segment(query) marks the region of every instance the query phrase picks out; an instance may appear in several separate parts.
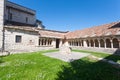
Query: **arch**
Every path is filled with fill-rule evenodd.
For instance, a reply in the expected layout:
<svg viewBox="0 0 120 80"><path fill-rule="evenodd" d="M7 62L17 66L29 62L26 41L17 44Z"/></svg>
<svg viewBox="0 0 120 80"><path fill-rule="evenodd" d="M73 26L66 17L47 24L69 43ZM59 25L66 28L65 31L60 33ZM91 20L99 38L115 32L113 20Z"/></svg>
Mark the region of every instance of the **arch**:
<svg viewBox="0 0 120 80"><path fill-rule="evenodd" d="M68 42L71 47L71 41Z"/></svg>
<svg viewBox="0 0 120 80"><path fill-rule="evenodd" d="M77 46L77 41L75 41L75 46Z"/></svg>
<svg viewBox="0 0 120 80"><path fill-rule="evenodd" d="M99 43L97 39L95 39L95 47L99 47Z"/></svg>
<svg viewBox="0 0 120 80"><path fill-rule="evenodd" d="M79 46L81 46L81 42L79 40Z"/></svg>
<svg viewBox="0 0 120 80"><path fill-rule="evenodd" d="M86 39L87 47L89 47L89 41L87 40Z"/></svg>
<svg viewBox="0 0 120 80"><path fill-rule="evenodd" d="M74 42L72 40L72 46L74 46Z"/></svg>
<svg viewBox="0 0 120 80"><path fill-rule="evenodd" d="M106 39L106 48L111 48L111 44L110 39Z"/></svg>
<svg viewBox="0 0 120 80"><path fill-rule="evenodd" d="M40 47L41 43L41 39L39 39L39 43L38 43Z"/></svg>
<svg viewBox="0 0 120 80"><path fill-rule="evenodd" d="M69 45L72 46L72 41L69 41Z"/></svg>
<svg viewBox="0 0 120 80"><path fill-rule="evenodd" d="M94 47L94 42L95 41L91 40L90 39L91 47Z"/></svg>
<svg viewBox="0 0 120 80"><path fill-rule="evenodd" d="M79 44L77 40L76 42L76 46L80 45Z"/></svg>
<svg viewBox="0 0 120 80"><path fill-rule="evenodd" d="M82 39L81 44L81 46L84 46L83 41Z"/></svg>
<svg viewBox="0 0 120 80"><path fill-rule="evenodd" d="M115 38L112 40L113 44L113 48L119 48L119 42L117 38Z"/></svg>
<svg viewBox="0 0 120 80"><path fill-rule="evenodd" d="M49 40L49 45L52 45L52 39Z"/></svg>
<svg viewBox="0 0 120 80"><path fill-rule="evenodd" d="M100 39L100 47L105 47L105 44L103 39Z"/></svg>
<svg viewBox="0 0 120 80"><path fill-rule="evenodd" d="M44 40L44 45L48 44L47 43L47 39Z"/></svg>

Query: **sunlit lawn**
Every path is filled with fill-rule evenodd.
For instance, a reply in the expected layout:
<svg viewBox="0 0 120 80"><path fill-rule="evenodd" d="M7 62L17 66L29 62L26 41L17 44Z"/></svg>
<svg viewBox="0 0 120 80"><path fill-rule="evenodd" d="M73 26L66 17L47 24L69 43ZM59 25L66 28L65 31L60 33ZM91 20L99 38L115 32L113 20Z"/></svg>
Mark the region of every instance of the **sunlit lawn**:
<svg viewBox="0 0 120 80"><path fill-rule="evenodd" d="M120 80L120 69L115 68L111 65L103 62L90 59L88 57L84 58L81 59L70 63L64 62L60 60L47 57L41 54L45 54L45 53L57 51L58 50L48 50L50 51L45 51L35 52L27 54L26 53L20 54L11 55L6 57L0 58L0 80ZM93 55L101 57L105 57L103 58L110 56L110 55L103 54L97 53L93 53ZM82 52L78 50L77 50L73 50L75 51ZM116 58L115 56L114 58Z"/></svg>

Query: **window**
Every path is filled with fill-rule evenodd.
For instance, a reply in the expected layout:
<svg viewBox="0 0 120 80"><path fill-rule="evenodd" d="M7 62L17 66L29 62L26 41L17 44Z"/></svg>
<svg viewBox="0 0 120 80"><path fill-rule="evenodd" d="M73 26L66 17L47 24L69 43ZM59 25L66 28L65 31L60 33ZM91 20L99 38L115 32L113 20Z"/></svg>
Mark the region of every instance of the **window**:
<svg viewBox="0 0 120 80"><path fill-rule="evenodd" d="M12 20L13 16L12 13L9 13L9 20Z"/></svg>
<svg viewBox="0 0 120 80"><path fill-rule="evenodd" d="M28 17L26 17L26 23L28 23Z"/></svg>
<svg viewBox="0 0 120 80"><path fill-rule="evenodd" d="M52 45L52 39L42 38L40 38L39 41L39 46L48 46Z"/></svg>
<svg viewBox="0 0 120 80"><path fill-rule="evenodd" d="M16 41L14 42L19 43L21 43L22 39L23 38L19 35L16 35Z"/></svg>

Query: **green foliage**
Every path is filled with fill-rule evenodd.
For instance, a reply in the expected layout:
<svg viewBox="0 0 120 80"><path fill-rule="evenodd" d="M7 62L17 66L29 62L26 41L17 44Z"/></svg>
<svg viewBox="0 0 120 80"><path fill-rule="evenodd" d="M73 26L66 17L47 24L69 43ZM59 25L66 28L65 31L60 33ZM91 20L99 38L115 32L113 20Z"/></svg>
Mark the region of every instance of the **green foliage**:
<svg viewBox="0 0 120 80"><path fill-rule="evenodd" d="M117 69L106 63L100 62L102 61L97 61L91 60L88 58L87 57L70 63L64 62L60 60L52 58L42 55L43 53L50 52L59 51L57 50L50 50L46 51L43 51L30 53L16 54L4 57L3 56L3 60L6 62L0 63L0 80L120 80L120 69ZM94 53L92 54L97 55L97 54Z"/></svg>

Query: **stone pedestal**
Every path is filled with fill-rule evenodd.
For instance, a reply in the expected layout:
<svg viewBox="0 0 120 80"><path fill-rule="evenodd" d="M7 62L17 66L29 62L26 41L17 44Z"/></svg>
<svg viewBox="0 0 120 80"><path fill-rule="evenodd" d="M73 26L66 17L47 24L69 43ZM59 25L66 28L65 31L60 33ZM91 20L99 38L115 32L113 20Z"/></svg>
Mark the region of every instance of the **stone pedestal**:
<svg viewBox="0 0 120 80"><path fill-rule="evenodd" d="M59 52L62 54L71 54L71 51L70 47L63 45L59 48Z"/></svg>

